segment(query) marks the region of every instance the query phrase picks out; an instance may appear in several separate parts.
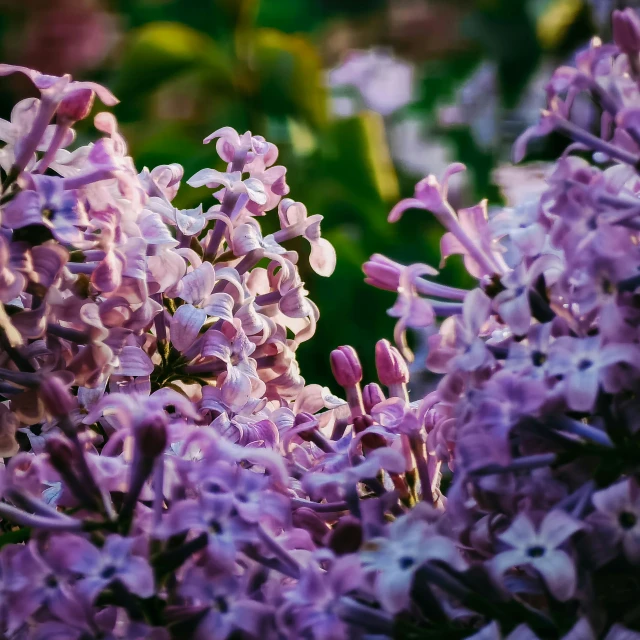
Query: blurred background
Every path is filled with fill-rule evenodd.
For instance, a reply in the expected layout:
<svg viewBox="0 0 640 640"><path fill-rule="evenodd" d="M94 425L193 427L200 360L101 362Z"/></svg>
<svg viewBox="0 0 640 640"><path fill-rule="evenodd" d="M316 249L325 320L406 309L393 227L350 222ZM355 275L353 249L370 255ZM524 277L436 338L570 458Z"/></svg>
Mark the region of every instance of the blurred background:
<svg viewBox="0 0 640 640"><path fill-rule="evenodd" d="M373 348L377 338L391 338L394 320L385 314L396 296L364 285L361 264L373 253L382 253L404 263L425 262L438 267L440 230L426 212L411 212L396 226L385 222L390 208L400 198L412 195L415 182L430 173L440 174L450 161L462 161L470 168L451 196L459 206L470 206L485 196L495 206L513 201L524 171L533 190L540 181L543 166L536 164L518 170L506 166L514 137L535 120L544 102L544 84L554 66L568 62L595 32L608 38L610 11L635 3L606 0L25 0L0 0L0 39L3 62L29 66L49 74L71 73L76 79L89 78L108 85L122 101L115 110L138 168L173 162L183 164L187 178L201 168L215 166L215 149L200 143L206 135L225 124L262 135L278 145L293 199L305 202L310 214L323 214L323 233L336 247L339 265L328 280L303 269L303 279L322 313L316 336L298 350L302 371L307 381L332 386L327 353L340 344L351 344L359 351L368 377L374 377ZM0 115L7 118L13 103L33 91L19 76L11 76L0 82ZM175 204L180 207L214 204L209 191L183 186ZM468 282L460 263L453 257L442 272L442 280L462 287ZM267 233L277 221L277 214L259 220ZM538 149L533 158L544 162L550 144ZM296 246L304 266L309 245ZM93 136L90 119L78 136Z"/></svg>

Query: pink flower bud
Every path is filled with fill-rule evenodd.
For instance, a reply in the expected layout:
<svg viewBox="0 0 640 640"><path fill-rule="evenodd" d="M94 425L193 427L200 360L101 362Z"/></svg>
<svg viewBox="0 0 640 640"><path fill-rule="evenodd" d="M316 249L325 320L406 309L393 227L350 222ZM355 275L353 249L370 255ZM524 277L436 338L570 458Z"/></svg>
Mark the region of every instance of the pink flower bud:
<svg viewBox="0 0 640 640"><path fill-rule="evenodd" d="M637 55L640 51L640 19L633 9L628 8L623 11L617 10L613 11L612 21L613 35L615 42L623 53L630 55Z"/></svg>
<svg viewBox="0 0 640 640"><path fill-rule="evenodd" d="M378 254L374 254L362 267L366 277L365 282L375 287L386 290L393 291L397 291L399 284L402 271L400 265Z"/></svg>
<svg viewBox="0 0 640 640"><path fill-rule="evenodd" d="M386 386L408 382L410 377L407 365L398 350L390 344L388 340L384 339L377 342L375 352L376 367L379 381Z"/></svg>
<svg viewBox="0 0 640 640"><path fill-rule="evenodd" d="M385 400L386 399L380 386L376 383L370 383L365 386L363 390L363 401L366 413L370 414L372 408L377 404Z"/></svg>
<svg viewBox="0 0 640 640"><path fill-rule="evenodd" d="M361 366L356 352L351 346L341 346L331 352L330 357L331 368L334 376L339 385L343 387L353 387L361 381L363 376Z"/></svg>
<svg viewBox="0 0 640 640"><path fill-rule="evenodd" d="M302 507L295 510L292 515L292 522L294 526L301 529L305 529L309 533L316 544L322 544L330 530L329 526L322 520L323 519L310 508Z"/></svg>
<svg viewBox="0 0 640 640"><path fill-rule="evenodd" d="M85 88L81 88L66 94L57 109L57 120L61 123L75 123L87 117L91 111L94 102L95 94L91 89Z"/></svg>
<svg viewBox="0 0 640 640"><path fill-rule="evenodd" d="M40 385L40 397L44 405L46 411L51 415L58 418L68 415L77 408L77 399L71 395L67 387L58 376L52 375L45 378Z"/></svg>

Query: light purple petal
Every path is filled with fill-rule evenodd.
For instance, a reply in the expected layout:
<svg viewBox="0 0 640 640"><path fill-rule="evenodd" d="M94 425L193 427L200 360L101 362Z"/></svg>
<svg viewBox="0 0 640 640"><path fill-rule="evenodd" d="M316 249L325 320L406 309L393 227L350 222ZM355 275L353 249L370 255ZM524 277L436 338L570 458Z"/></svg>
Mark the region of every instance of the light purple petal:
<svg viewBox="0 0 640 640"><path fill-rule="evenodd" d="M546 515L540 527L540 536L550 548L554 548L560 545L575 533L583 528L582 524L571 517L565 512L555 508Z"/></svg>
<svg viewBox="0 0 640 640"><path fill-rule="evenodd" d="M491 300L481 289L477 288L469 292L465 298L463 308L463 319L470 332L474 335L478 335L482 327L489 316L491 305Z"/></svg>
<svg viewBox="0 0 640 640"><path fill-rule="evenodd" d="M516 549L499 553L487 562L487 567L491 573L498 582L502 582L502 577L505 572L512 568L526 564L527 558L522 551Z"/></svg>
<svg viewBox="0 0 640 640"><path fill-rule="evenodd" d="M11 229L21 228L28 225L35 224L43 224L43 218L42 211L43 203L41 197L34 191L22 191L12 200L5 207L2 214L2 225Z"/></svg>
<svg viewBox="0 0 640 640"><path fill-rule="evenodd" d="M210 329L203 335L201 354L206 357L215 357L225 362L229 362L231 355L231 346L227 337L220 331L214 329Z"/></svg>
<svg viewBox="0 0 640 640"><path fill-rule="evenodd" d="M504 532L498 536L503 541L517 549L524 549L537 539L537 534L533 525L527 516L520 514L513 521L510 527Z"/></svg>
<svg viewBox="0 0 640 640"><path fill-rule="evenodd" d="M180 297L185 301L192 304L199 304L210 294L215 284L215 274L213 266L210 262L203 262L199 267L188 273L183 277L181 282Z"/></svg>
<svg viewBox="0 0 640 640"><path fill-rule="evenodd" d="M609 344L601 348L598 360L598 364L602 367L621 362L624 362L637 368L640 368L640 348L634 344Z"/></svg>
<svg viewBox="0 0 640 640"><path fill-rule="evenodd" d="M191 346L198 336L200 330L206 321L207 315L205 311L197 308L189 304L185 304L178 308L171 321L170 326L170 330L171 340L174 347L180 351L184 351Z"/></svg>
<svg viewBox="0 0 640 640"><path fill-rule="evenodd" d="M250 251L261 248L262 246L262 239L258 230L251 224L241 224L233 231L232 243L234 254L238 256L244 255Z"/></svg>
<svg viewBox="0 0 640 640"><path fill-rule="evenodd" d="M388 222L397 222L402 216L404 212L410 209L427 209L428 207L421 201L415 198L408 198L402 200L394 206L388 216Z"/></svg>
<svg viewBox="0 0 640 640"><path fill-rule="evenodd" d="M142 348L135 346L125 346L119 355L120 363L118 367L114 372L116 375L135 376L140 376L149 375L154 371L154 366L148 355L144 352Z"/></svg>
<svg viewBox="0 0 640 640"><path fill-rule="evenodd" d="M224 293L214 293L206 298L203 305L203 308L208 315L232 322L233 320L233 314L234 300L231 295Z"/></svg>
<svg viewBox="0 0 640 640"><path fill-rule="evenodd" d="M592 501L597 510L616 518L620 512L630 509L631 501L629 479L615 484L603 490L595 492L592 497Z"/></svg>
<svg viewBox="0 0 640 640"><path fill-rule="evenodd" d="M337 259L335 249L327 239L323 238L319 238L311 243L310 265L315 272L324 277L329 277L335 270Z"/></svg>
<svg viewBox="0 0 640 640"><path fill-rule="evenodd" d="M376 591L379 599L384 609L390 613L395 614L409 607L410 599L409 595L413 578L413 573L392 568L388 570L381 572L376 581Z"/></svg>
<svg viewBox="0 0 640 640"><path fill-rule="evenodd" d="M124 571L118 572L118 577L131 593L135 594L143 598L148 598L152 596L154 592L154 579L152 570L147 561L141 557L133 556L127 559L127 563Z"/></svg>
<svg viewBox="0 0 640 640"><path fill-rule="evenodd" d="M521 624L512 631L504 640L541 640L526 624Z"/></svg>
<svg viewBox="0 0 640 640"><path fill-rule="evenodd" d="M243 183L247 194L250 200L260 205L263 205L267 203L267 197L263 183L259 180L255 178L247 178Z"/></svg>
<svg viewBox="0 0 640 640"><path fill-rule="evenodd" d="M138 219L138 226L143 237L150 244L166 244L176 246L178 243L169 231L159 214L147 211L142 213Z"/></svg>
<svg viewBox="0 0 640 640"><path fill-rule="evenodd" d="M598 369L594 366L592 366L583 371L577 370L570 374L566 379L566 397L568 405L572 410L579 411L591 411L597 396L599 387L599 378Z"/></svg>
<svg viewBox="0 0 640 640"><path fill-rule="evenodd" d="M531 312L526 289L519 295L513 297L513 292L509 291L498 294L495 299L498 311L503 320L512 330L515 335L520 336L526 335L529 329L531 322Z"/></svg>
<svg viewBox="0 0 640 640"><path fill-rule="evenodd" d="M239 368L234 366L229 363L227 366L227 375L221 389L223 402L235 410L239 410L246 404L249 399L251 392L251 382L248 376L241 372Z"/></svg>
<svg viewBox="0 0 640 640"><path fill-rule="evenodd" d="M219 171L211 169L202 169L192 176L187 182L187 184L193 187L207 186L210 187L221 185L227 188L231 188L232 182L232 178L236 180L240 177L239 172L232 174L223 173Z"/></svg>
<svg viewBox="0 0 640 640"><path fill-rule="evenodd" d="M570 557L563 551L546 552L542 557L536 559L531 562L532 566L540 572L549 590L555 598L561 601L565 601L571 598L575 592L576 584L576 572L574 564Z"/></svg>
<svg viewBox="0 0 640 640"><path fill-rule="evenodd" d="M186 269L186 265L184 260L179 254L172 250L165 250L156 255L147 257L147 268L160 291L165 291L176 285L185 273Z"/></svg>

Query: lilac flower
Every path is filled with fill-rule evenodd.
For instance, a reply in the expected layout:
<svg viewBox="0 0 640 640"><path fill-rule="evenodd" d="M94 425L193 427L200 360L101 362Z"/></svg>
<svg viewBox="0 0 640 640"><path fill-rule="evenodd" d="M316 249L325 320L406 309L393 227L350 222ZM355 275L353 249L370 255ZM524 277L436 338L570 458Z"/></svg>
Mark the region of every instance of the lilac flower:
<svg viewBox="0 0 640 640"><path fill-rule="evenodd" d="M639 67L630 16L616 14L617 47L595 41L576 56L576 68L560 67L546 87L548 106L539 125L522 137L516 151L532 136L555 130L572 140L546 178L546 187L531 189L528 174L515 178L508 209L494 214L485 203L457 210L449 202L448 181L463 165L450 165L440 182L431 175L417 184L415 196L393 207L390 222L412 207L430 210L443 226L442 257L459 253L476 284L468 291L436 282L437 272L424 264L405 266L375 254L363 269L370 284L397 293L395 342L407 355L405 332L441 322L428 339L427 367L441 376L423 398L400 351L383 338L374 349L378 383L369 380L354 349L342 346L330 354L333 373L347 400L302 379L295 351L315 330L320 312L307 296L297 253L286 248L287 241L301 236L311 244L310 267L323 276L333 272L336 252L320 233L321 217L287 198L286 168L275 165L279 150L261 137L224 128L210 134L226 171L202 170L191 182L215 188L218 204L181 211L173 206L184 172L173 163L138 173L113 115L101 112L93 122L104 138L67 152L72 123L87 116L99 87L24 70L42 91L41 101L24 101L0 130L6 138L0 242L0 569L0 635L15 638L121 638L216 637L340 638L459 632L482 639L563 637L567 640L627 637L635 616L630 590L638 561L635 463L638 420L638 335L640 150ZM588 94L601 113L600 129L580 112ZM265 235L259 217L277 209L280 229ZM518 185L527 191L525 203L517 202Z"/></svg>
<svg viewBox="0 0 640 640"><path fill-rule="evenodd" d="M5 581L10 580L6 594L9 614L8 620L10 627L16 628L39 610L44 609L63 621L72 622L82 615L82 605L68 583L63 580L55 563L49 564L32 543L24 547L10 558L4 569L7 573L3 577Z"/></svg>
<svg viewBox="0 0 640 640"><path fill-rule="evenodd" d="M440 185L435 176L431 175L423 179L416 185L414 198L404 199L394 207L388 216L389 222L397 222L407 209L414 208L429 210L448 231L441 240L441 251L443 259L454 253L462 253L465 258L465 264L472 274L478 277L503 272L503 266L491 243L491 236L486 217L486 201L474 207L460 210L457 214L448 201L448 182L452 176L465 170L465 166L459 163L455 163L446 168Z"/></svg>
<svg viewBox="0 0 640 640"><path fill-rule="evenodd" d="M65 190L63 182L60 178L45 176L33 175L33 189L22 191L3 209L3 225L13 229L17 229L30 225L42 225L50 229L55 237L62 243L71 244L76 244L82 240L81 228L88 226L88 219L76 192Z"/></svg>
<svg viewBox="0 0 640 640"><path fill-rule="evenodd" d="M597 510L590 521L597 526L604 528L611 544L620 543L625 555L631 563L637 564L640 560L640 499L636 482L630 478L593 494L592 501Z"/></svg>
<svg viewBox="0 0 640 640"><path fill-rule="evenodd" d="M362 557L365 570L377 572L375 585L376 593L385 609L391 613L396 613L408 608L410 601L410 592L416 571L425 563L431 561L441 562L455 570L462 571L466 568L466 563L450 539L437 534L429 523L417 517L404 516L388 527L387 537L373 539L367 545Z"/></svg>
<svg viewBox="0 0 640 640"><path fill-rule="evenodd" d="M327 571L323 570L319 563L312 561L304 568L300 579L295 587L284 592L285 602L278 612L278 617L282 626L288 628L299 637L309 635L315 640L347 640L353 631L337 614L340 598L356 590L363 581L363 574L360 560L356 554L329 559L330 566Z"/></svg>
<svg viewBox="0 0 640 640"><path fill-rule="evenodd" d="M264 383L259 379L254 362L249 358L256 346L248 340L237 320L233 325L228 324L220 331L211 328L203 337L202 356L215 358L226 365L226 376L222 385L222 398L224 402L234 409L242 408L253 393L259 396L264 391Z"/></svg>
<svg viewBox="0 0 640 640"><path fill-rule="evenodd" d="M235 514L232 496L223 493L219 495L211 490L196 500L182 500L171 509L165 518L160 533L164 538L190 531L206 534L209 560L222 571L231 571L236 561L236 555L244 545L258 542L258 536L255 525L247 524Z"/></svg>
<svg viewBox="0 0 640 640"><path fill-rule="evenodd" d="M601 385L607 388L607 369L615 364L624 363L632 367L639 361L638 346L631 344L603 344L600 336L577 338L562 336L553 343L549 355L549 371L551 375L562 376L561 384L568 406L575 411L589 411L593 406Z"/></svg>
<svg viewBox="0 0 640 640"><path fill-rule="evenodd" d="M230 295L222 292L213 293L216 280L214 268L209 262L204 262L198 267L184 276L180 282L179 290L181 298L187 303L178 308L171 321L172 340L179 350L183 350L192 344L206 320L207 316L214 316L223 320L232 321L233 317L232 312L234 301Z"/></svg>
<svg viewBox="0 0 640 640"><path fill-rule="evenodd" d="M465 299L462 316L449 318L442 326L440 333L429 338L430 350L427 360L427 365L432 371L441 372L458 369L470 371L491 363L492 357L483 340L477 336L488 319L491 302L487 296L478 288L469 293Z"/></svg>
<svg viewBox="0 0 640 640"><path fill-rule="evenodd" d="M8 172L15 161L15 150L18 143L29 131L34 122L38 111L39 101L34 98L28 98L17 103L12 110L10 122L0 118L0 138L5 144L0 153L0 165L4 171ZM48 125L42 138L35 150L40 151L46 151L51 143L56 128L55 125ZM68 130L60 146L66 147L73 141L74 135L72 131ZM33 165L33 158L28 160L27 169Z"/></svg>
<svg viewBox="0 0 640 640"><path fill-rule="evenodd" d="M574 562L570 556L559 548L583 526L561 511L555 510L547 514L537 530L525 514L518 515L506 531L499 535L499 539L512 548L497 554L490 562L490 567L497 579L502 579L507 570L520 566L530 566L540 574L552 595L560 601L565 601L573 596L576 588L576 571Z"/></svg>
<svg viewBox="0 0 640 640"><path fill-rule="evenodd" d="M254 178L250 178L242 180L240 171L225 173L210 169L203 169L192 176L187 182L191 187L207 186L211 188L218 186L222 186L232 194L236 196L245 195L250 200L258 204L262 204L266 203L267 199L263 183Z"/></svg>
<svg viewBox="0 0 640 640"><path fill-rule="evenodd" d="M18 72L27 76L39 90L45 90L56 85L59 78L41 73L37 71L20 66L4 64L0 66L0 75L7 75ZM95 82L69 82L65 88L63 94L64 97L68 97L83 89L88 89L97 94L104 104L108 106L113 106L119 102L108 89L96 83Z"/></svg>
<svg viewBox="0 0 640 640"><path fill-rule="evenodd" d="M274 234L274 239L280 242L300 234L311 244L310 264L314 271L320 275L328 277L334 272L336 264L336 251L328 240L321 237L320 226L323 217L319 215L308 216L306 207L301 203L286 199L282 200L278 209L282 229Z"/></svg>
<svg viewBox="0 0 640 640"><path fill-rule="evenodd" d="M144 598L150 597L154 592L154 583L152 570L146 559L133 553L134 540L125 538L114 534L107 538L103 547L99 549L85 539L78 536L60 536L55 540L50 552L64 566L65 570L79 576L76 587L79 593L90 602L94 602L100 592L116 581L122 583L129 592Z"/></svg>
<svg viewBox="0 0 640 640"><path fill-rule="evenodd" d="M269 629L272 610L268 605L252 599L243 592L242 585L238 579L231 576L223 576L207 569L206 567L192 567L187 574L180 593L196 606L205 607L206 614L201 618L194 636L198 640L224 640L232 635L233 631L240 631L255 637Z"/></svg>
<svg viewBox="0 0 640 640"><path fill-rule="evenodd" d="M414 71L411 65L395 58L384 51L372 50L368 51L351 51L340 66L330 72L329 77L329 82L332 87L353 86L358 90L367 108L377 111L384 115L388 115L401 108L412 101L414 75Z"/></svg>
<svg viewBox="0 0 640 640"><path fill-rule="evenodd" d="M529 268L522 262L500 280L505 289L494 298L494 306L505 324L509 326L515 335L525 335L529 329L532 319L531 304L529 299L531 291L535 286L540 276L547 275L549 280L556 274L560 273L562 269L562 263L556 255L546 254L535 259Z"/></svg>

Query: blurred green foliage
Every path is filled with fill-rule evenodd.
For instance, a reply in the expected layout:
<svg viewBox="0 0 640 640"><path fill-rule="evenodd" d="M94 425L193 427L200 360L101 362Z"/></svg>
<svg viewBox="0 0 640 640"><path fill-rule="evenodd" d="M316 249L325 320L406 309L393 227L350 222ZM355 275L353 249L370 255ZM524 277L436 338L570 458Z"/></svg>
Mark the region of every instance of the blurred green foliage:
<svg viewBox="0 0 640 640"><path fill-rule="evenodd" d="M504 148L481 149L468 129L440 130L434 117L440 104L454 101L456 90L484 60L497 64L499 108L514 107L543 57L561 57L588 38L591 28L587 6L580 0L203 0L114 0L101 8L117 16L122 36L102 66L76 73L107 83L122 101L115 111L139 168L172 162L184 164L186 177L217 162L214 148L200 144L211 131L226 125L261 134L281 148L279 162L287 167L290 196L305 203L310 213L324 215L323 234L335 245L339 261L334 276L325 280L305 269L303 277L322 314L315 339L302 345L298 354L306 380L333 386L328 363L329 349L350 343L360 352L367 375L374 376L373 349L376 339L392 336L393 320L384 313L394 302L394 295L364 285L361 264L377 251L405 263L421 261L438 266L440 230L425 212L411 212L397 225L388 225L386 215L397 199L410 195L419 176L408 174L391 157L388 141L389 126L405 114L420 119L451 151L451 157L467 163L472 179L462 198L467 206L484 196L499 202L499 192L491 183L491 171L504 156ZM351 47L363 48L381 45L391 47L417 66L416 100L404 113L387 118L365 111L347 118L332 117L324 73ZM9 34L34 19L30 10L14 7L0 18L0 35L9 43ZM182 207L214 203L208 190L183 186L175 204ZM464 285L468 281L454 258L443 272L443 280ZM13 84L0 92L0 106L6 114L16 98ZM266 231L272 230L278 216L266 216ZM295 245L305 259L309 245Z"/></svg>

